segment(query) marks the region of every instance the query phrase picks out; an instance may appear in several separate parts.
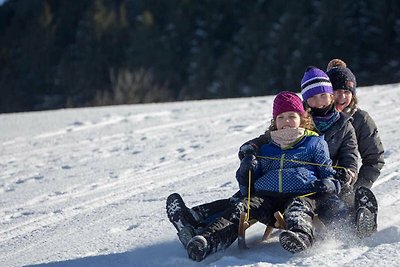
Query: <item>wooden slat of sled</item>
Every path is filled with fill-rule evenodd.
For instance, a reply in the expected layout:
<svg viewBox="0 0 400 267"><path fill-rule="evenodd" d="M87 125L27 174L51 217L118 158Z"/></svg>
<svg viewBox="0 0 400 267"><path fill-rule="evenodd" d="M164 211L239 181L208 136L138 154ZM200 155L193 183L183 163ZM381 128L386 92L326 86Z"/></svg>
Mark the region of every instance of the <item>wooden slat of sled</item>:
<svg viewBox="0 0 400 267"><path fill-rule="evenodd" d="M241 213L240 218L238 234L238 245L240 249L248 249L245 238L245 231L251 226L257 222L257 220L253 219L247 222L245 219L247 215L246 213ZM283 216L279 211L274 213L274 216L276 220L274 226L267 226L264 232L264 234L262 238L262 242L268 239L274 229L286 229L286 224L284 220ZM313 220L313 224L315 228L316 232L324 232L325 228L325 226L323 222L317 217L319 216L314 216Z"/></svg>
<svg viewBox="0 0 400 267"><path fill-rule="evenodd" d="M241 213L240 216L239 226L238 233L238 245L240 249L248 249L245 238L245 231L251 226L257 222L258 221L254 219L247 221L246 220L247 213ZM267 226L262 239L263 241L268 239L272 232L274 228L282 229L286 229L286 224L283 218L283 216L279 211L274 213L274 216L276 220L274 226Z"/></svg>

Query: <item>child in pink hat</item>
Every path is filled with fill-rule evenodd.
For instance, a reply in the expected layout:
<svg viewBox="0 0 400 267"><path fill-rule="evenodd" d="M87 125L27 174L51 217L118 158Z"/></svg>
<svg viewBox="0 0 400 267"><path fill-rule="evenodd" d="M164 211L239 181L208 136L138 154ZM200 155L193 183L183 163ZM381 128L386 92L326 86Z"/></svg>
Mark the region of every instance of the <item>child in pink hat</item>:
<svg viewBox="0 0 400 267"><path fill-rule="evenodd" d="M324 139L314 132L311 118L304 109L301 99L294 93L285 91L280 93L275 97L273 105L273 119L270 126L271 142L261 145L257 153L244 156L236 175L240 190L237 201L225 206L213 221L203 228L197 227L196 222L207 216L202 208L196 210L187 208L179 194L175 193L170 195L167 200L167 216L178 232L191 228L196 235L189 240L181 238L182 243L186 247L189 258L200 262L209 255L230 246L237 239L240 213L247 212L247 198L250 198L250 217L268 225L274 224L275 219L273 214L277 211L282 212L288 229L280 233L279 239L283 248L294 253L300 252L312 246L314 239L314 230L312 222L316 208L316 197L334 195L340 192L340 183L333 178L334 172L329 154L328 147ZM252 178L249 185L249 177L250 173Z"/></svg>

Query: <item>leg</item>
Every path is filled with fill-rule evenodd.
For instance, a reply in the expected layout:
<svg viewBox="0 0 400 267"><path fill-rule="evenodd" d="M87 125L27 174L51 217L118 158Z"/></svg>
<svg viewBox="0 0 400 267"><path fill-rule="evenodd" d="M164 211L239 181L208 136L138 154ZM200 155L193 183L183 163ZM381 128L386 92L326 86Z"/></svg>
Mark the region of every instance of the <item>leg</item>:
<svg viewBox="0 0 400 267"><path fill-rule="evenodd" d="M194 207L190 209L186 206L181 196L176 193L172 193L167 199L167 203L166 207L167 211L167 216L178 232L179 239L185 248L186 248L188 241L209 224L210 224L226 210L233 205L233 200L229 199L222 199L200 205Z"/></svg>
<svg viewBox="0 0 400 267"><path fill-rule="evenodd" d="M313 226L312 222L315 215L315 201L306 197L301 198L295 198L289 202L287 207L284 213L284 217L287 227L287 231L282 232L280 235L280 242L283 248L293 253L296 253L304 250L308 248L312 245L314 237L314 233Z"/></svg>
<svg viewBox="0 0 400 267"><path fill-rule="evenodd" d="M218 217L233 204L230 200L231 199L221 199L215 201L196 206L192 207L191 210L198 214L200 218L199 227L204 227L209 224Z"/></svg>
<svg viewBox="0 0 400 267"><path fill-rule="evenodd" d="M166 206L167 216L178 232L179 239L185 248L186 248L188 242L195 234L195 227L198 223L199 219L199 216L188 208L179 194L174 193L167 197Z"/></svg>
<svg viewBox="0 0 400 267"><path fill-rule="evenodd" d="M247 199L243 199L242 201L230 206L227 210L222 213L222 216L215 220L209 225L204 230L201 234L194 237L188 242L187 249L189 258L197 261L201 261L210 254L214 253L220 250L223 250L230 246L238 237L238 230L240 214L247 211ZM263 210L265 207L269 208L270 204L261 197L252 197L250 204L250 213L252 218L256 218L260 221L264 222L268 220ZM271 222L273 217L272 212L268 212L271 213L269 222Z"/></svg>
<svg viewBox="0 0 400 267"><path fill-rule="evenodd" d="M214 253L219 250L223 250L233 243L237 237L237 228L239 224L239 219L240 213L245 210L245 206L240 202L234 206L230 207L222 213L220 217L215 219L213 222L203 229L202 233L193 237L187 244L188 257L196 261L201 261L205 258L210 254Z"/></svg>
<svg viewBox="0 0 400 267"><path fill-rule="evenodd" d="M185 204L181 196L177 193L172 193L174 194L169 195L166 202L166 207L167 215L169 219L176 229L179 232L184 226L189 225L193 226L198 225L199 217L196 213L191 211Z"/></svg>

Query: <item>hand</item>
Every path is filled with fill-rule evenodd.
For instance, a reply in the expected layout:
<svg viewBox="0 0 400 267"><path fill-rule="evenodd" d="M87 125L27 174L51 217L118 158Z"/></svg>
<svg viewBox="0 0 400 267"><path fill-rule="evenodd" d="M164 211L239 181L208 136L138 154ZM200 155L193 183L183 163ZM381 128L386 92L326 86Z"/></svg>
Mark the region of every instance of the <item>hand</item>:
<svg viewBox="0 0 400 267"><path fill-rule="evenodd" d="M341 184L342 185L346 185L344 184L350 185L354 179L355 178L355 174L350 170L346 168L341 168L337 170L336 171L336 175L335 173L334 178L338 180Z"/></svg>
<svg viewBox="0 0 400 267"><path fill-rule="evenodd" d="M247 177L248 179L248 175L249 171L250 171L254 172L257 167L258 163L257 158L253 155L245 155L241 162L239 169L240 175L243 177Z"/></svg>
<svg viewBox="0 0 400 267"><path fill-rule="evenodd" d="M319 179L314 181L314 187L316 191L317 195L334 194L339 194L341 190L341 186L338 180L331 178L328 178L324 179Z"/></svg>
<svg viewBox="0 0 400 267"><path fill-rule="evenodd" d="M238 155L240 160L241 160L247 155L256 155L257 153L257 146L251 143L247 143L243 145L239 148L239 152Z"/></svg>

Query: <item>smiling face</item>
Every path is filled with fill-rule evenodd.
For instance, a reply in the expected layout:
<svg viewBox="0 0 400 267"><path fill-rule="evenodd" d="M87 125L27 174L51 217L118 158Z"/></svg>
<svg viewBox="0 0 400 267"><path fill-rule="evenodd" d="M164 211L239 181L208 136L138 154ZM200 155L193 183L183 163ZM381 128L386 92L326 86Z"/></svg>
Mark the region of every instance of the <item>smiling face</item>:
<svg viewBox="0 0 400 267"><path fill-rule="evenodd" d="M299 127L301 123L301 119L300 115L296 112L288 111L290 112L284 112L278 115L275 120L276 127L279 131L279 129L292 128L297 128Z"/></svg>
<svg viewBox="0 0 400 267"><path fill-rule="evenodd" d="M332 103L333 99L333 95L332 94L324 93L320 93L322 94L317 94L307 99L307 103L310 108L316 108L320 109L324 108L328 106Z"/></svg>
<svg viewBox="0 0 400 267"><path fill-rule="evenodd" d="M334 93L335 106L337 110L341 112L342 111L351 103L353 95L351 91L342 89L338 89L340 90L335 90Z"/></svg>

